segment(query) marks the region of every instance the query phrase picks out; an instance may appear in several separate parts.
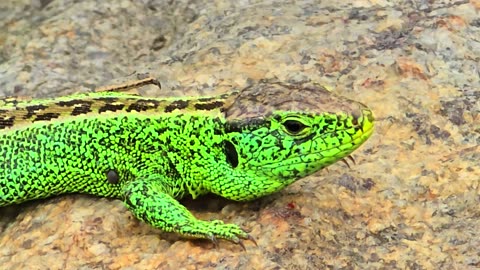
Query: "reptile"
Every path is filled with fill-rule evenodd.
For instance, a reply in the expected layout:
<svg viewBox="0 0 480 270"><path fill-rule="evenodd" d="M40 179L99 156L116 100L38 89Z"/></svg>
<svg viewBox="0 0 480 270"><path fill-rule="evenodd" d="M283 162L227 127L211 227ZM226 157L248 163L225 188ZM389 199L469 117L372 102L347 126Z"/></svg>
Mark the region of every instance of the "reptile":
<svg viewBox="0 0 480 270"><path fill-rule="evenodd" d="M120 199L136 218L166 232L174 232L184 237L209 239L215 243L221 238L242 245L243 240L254 240L245 230L234 224L225 223L219 220L206 221L195 218L178 200L189 195L194 199L201 195L212 193L231 200L247 201L274 193L302 178L347 157L372 135L374 119L371 110L363 104L336 95L316 84L260 81L238 91L223 95L194 97L146 97L123 90L159 83L155 80L148 78L127 85L87 93L47 99L22 100L15 98L4 98L0 103L0 207L67 193L84 193L99 196Z"/></svg>

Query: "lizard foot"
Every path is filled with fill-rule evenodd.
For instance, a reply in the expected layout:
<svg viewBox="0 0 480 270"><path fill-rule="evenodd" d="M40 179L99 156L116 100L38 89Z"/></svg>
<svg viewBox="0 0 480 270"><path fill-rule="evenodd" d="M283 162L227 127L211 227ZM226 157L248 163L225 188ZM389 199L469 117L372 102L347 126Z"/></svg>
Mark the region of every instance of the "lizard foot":
<svg viewBox="0 0 480 270"><path fill-rule="evenodd" d="M183 235L195 238L201 238L208 239L213 242L216 247L218 247L218 239L224 239L232 242L241 246L245 251L245 247L242 240L248 240L252 241L256 245L257 245L253 237L246 232L237 225L233 224L226 224L220 220L207 221L197 220L194 222L182 226L178 226L173 230L176 232Z"/></svg>

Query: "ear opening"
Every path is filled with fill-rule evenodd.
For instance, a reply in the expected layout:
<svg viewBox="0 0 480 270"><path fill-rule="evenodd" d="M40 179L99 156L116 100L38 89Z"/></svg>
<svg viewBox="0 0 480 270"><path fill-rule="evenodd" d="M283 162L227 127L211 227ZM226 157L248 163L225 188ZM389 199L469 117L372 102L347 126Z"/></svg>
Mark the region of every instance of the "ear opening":
<svg viewBox="0 0 480 270"><path fill-rule="evenodd" d="M235 147L231 141L225 140L224 143L224 149L226 156L226 161L234 168L236 168L238 165L238 153Z"/></svg>

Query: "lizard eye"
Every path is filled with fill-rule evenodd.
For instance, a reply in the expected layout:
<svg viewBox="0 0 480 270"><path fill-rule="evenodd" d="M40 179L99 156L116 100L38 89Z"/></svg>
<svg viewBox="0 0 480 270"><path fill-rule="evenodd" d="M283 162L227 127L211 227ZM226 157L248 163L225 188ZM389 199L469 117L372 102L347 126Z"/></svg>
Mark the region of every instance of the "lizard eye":
<svg viewBox="0 0 480 270"><path fill-rule="evenodd" d="M307 126L301 122L300 122L296 120L287 120L283 122L283 126L285 127L286 131L292 135L296 135L298 134L306 128Z"/></svg>

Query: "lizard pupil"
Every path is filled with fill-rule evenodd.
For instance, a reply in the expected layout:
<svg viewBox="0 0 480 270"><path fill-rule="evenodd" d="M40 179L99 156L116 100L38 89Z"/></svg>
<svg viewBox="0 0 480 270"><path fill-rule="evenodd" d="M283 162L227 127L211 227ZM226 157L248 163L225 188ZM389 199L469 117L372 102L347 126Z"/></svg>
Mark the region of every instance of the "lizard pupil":
<svg viewBox="0 0 480 270"><path fill-rule="evenodd" d="M287 131L292 134L295 135L302 131L302 130L306 128L306 125L298 121L294 120L288 120L283 123L283 124Z"/></svg>

